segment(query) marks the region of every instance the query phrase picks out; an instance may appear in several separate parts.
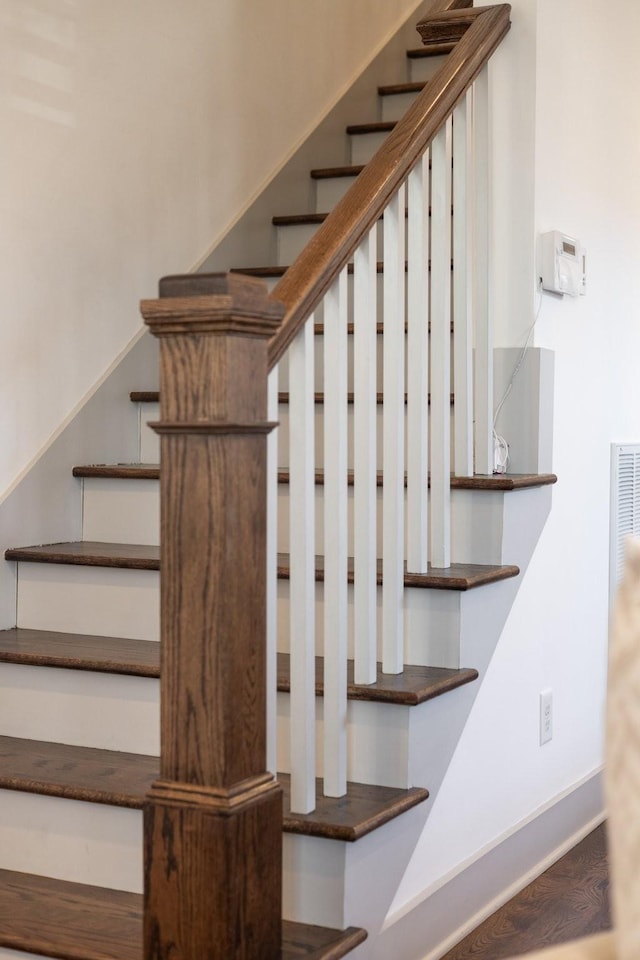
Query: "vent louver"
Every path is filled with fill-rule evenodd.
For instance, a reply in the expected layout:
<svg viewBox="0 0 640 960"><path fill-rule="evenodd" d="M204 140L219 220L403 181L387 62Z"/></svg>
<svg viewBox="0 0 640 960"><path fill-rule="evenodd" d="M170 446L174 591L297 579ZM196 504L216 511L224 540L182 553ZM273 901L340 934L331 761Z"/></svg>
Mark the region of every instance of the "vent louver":
<svg viewBox="0 0 640 960"><path fill-rule="evenodd" d="M610 606L622 572L625 548L625 541L628 536L640 536L640 443L638 444L611 444L611 518L610 541Z"/></svg>

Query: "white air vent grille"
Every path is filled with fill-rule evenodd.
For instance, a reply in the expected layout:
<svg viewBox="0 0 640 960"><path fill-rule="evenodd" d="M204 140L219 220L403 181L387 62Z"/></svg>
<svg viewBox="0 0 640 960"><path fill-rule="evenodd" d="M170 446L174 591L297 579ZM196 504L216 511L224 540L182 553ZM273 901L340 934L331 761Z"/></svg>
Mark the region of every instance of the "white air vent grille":
<svg viewBox="0 0 640 960"><path fill-rule="evenodd" d="M611 603L621 575L624 558L625 540L627 536L640 536L640 444L611 444L611 520L610 543L610 603Z"/></svg>

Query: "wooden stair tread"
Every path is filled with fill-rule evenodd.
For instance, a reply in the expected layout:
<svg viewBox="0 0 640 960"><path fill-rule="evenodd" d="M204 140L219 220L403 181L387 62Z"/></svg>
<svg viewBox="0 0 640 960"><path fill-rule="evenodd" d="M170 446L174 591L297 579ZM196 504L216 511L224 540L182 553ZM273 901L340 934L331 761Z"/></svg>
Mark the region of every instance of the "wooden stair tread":
<svg viewBox="0 0 640 960"><path fill-rule="evenodd" d="M67 960L143 960L143 895L0 869L0 947L57 957ZM367 938L365 931L354 927L342 931L283 920L281 960L339 960Z"/></svg>
<svg viewBox="0 0 640 960"><path fill-rule="evenodd" d="M557 483L557 476L553 474L496 474L494 475L477 475L469 477L460 477L452 475L450 479L452 489L499 491L513 491L551 485ZM149 479L158 480L160 476L160 464L132 463L128 464L100 464L73 467L73 475L77 477L123 479ZM289 471L281 468L278 472L278 483L289 484ZM315 485L324 485L324 470L318 469L315 473ZM347 475L347 482L350 487L354 484L354 474L351 469ZM377 471L377 486L383 486L383 472Z"/></svg>
<svg viewBox="0 0 640 960"><path fill-rule="evenodd" d="M17 628L0 631L0 662L118 674L155 678L159 677L160 643L151 641Z"/></svg>
<svg viewBox="0 0 640 960"><path fill-rule="evenodd" d="M142 809L145 796L154 780L159 777L159 757L64 744L0 736L0 788L76 800L137 809ZM348 782L345 798L328 798L321 795L321 781L317 781L318 791L316 812L306 815L293 814L289 809L289 775L278 773L278 780L282 783L284 794L284 831L353 842L428 798L428 791L422 788L402 789Z"/></svg>
<svg viewBox="0 0 640 960"><path fill-rule="evenodd" d="M399 705L415 706L437 697L477 679L478 671L470 669L453 669L414 665L405 665L401 674L383 674L381 662L377 664L377 675L375 683L364 685L354 683L354 662L350 659L347 663L347 694L349 699L356 700L391 703ZM290 659L288 654L279 653L277 657L277 685L280 692L290 692ZM315 667L316 677L315 684L316 696L324 696L324 659L316 656Z"/></svg>
<svg viewBox="0 0 640 960"><path fill-rule="evenodd" d="M390 132L395 128L397 121L376 121L372 122L348 125L346 129L347 134L352 135L363 135L375 133Z"/></svg>
<svg viewBox="0 0 640 960"><path fill-rule="evenodd" d="M266 266L238 267L231 268L231 273L241 274L264 279L282 277L289 268L289 265L268 265ZM376 271L378 275L384 273L384 265L383 261L377 261L376 266ZM354 263L347 263L347 271L350 276L354 273ZM431 260L427 266L431 271ZM407 263L405 260L405 273L407 269ZM450 265L453 271L453 260Z"/></svg>
<svg viewBox="0 0 640 960"><path fill-rule="evenodd" d="M290 780L287 774L277 774L284 791L284 831L349 842L354 842L415 806L425 801L429 795L428 791L422 788L405 789L355 783L348 783L347 796L340 798L323 797L322 792L322 780L316 780L316 810L307 815L290 813Z"/></svg>
<svg viewBox="0 0 640 960"><path fill-rule="evenodd" d="M404 587L415 587L427 589L441 589L463 591L518 576L520 571L516 565L453 564L448 568L434 568L429 564L428 572L422 574L408 573L405 569L404 578ZM290 571L288 555L278 554L278 578L289 579ZM324 558L316 556L315 580L322 583L324 577ZM354 583L353 558L348 558L348 583ZM382 586L382 560L377 560L377 583Z"/></svg>
<svg viewBox="0 0 640 960"><path fill-rule="evenodd" d="M278 394L278 403L285 405L289 404L290 394L286 391L280 391ZM320 405L324 405L324 392L317 390L314 394L314 403ZM381 390L376 393L376 403L381 406L384 402L384 394ZM355 396L354 392L347 392L347 401L349 405L353 405ZM450 403L454 405L454 394L450 393ZM404 401L406 405L407 402L407 395L405 392ZM431 399L429 394L428 402L430 405Z"/></svg>
<svg viewBox="0 0 640 960"><path fill-rule="evenodd" d="M155 679L159 677L160 646L158 642L16 628L0 631L0 662L31 666L80 670L146 677ZM477 671L465 669L460 670L409 665L405 666L403 673L396 675L383 674L379 663L376 682L369 685L356 685L353 680L353 661L348 661L347 668L348 682L347 693L348 699L391 703L414 706L445 693L477 678ZM289 654L278 654L277 690L285 693L290 691ZM324 696L323 659L319 656L316 660L316 696Z"/></svg>
<svg viewBox="0 0 640 960"><path fill-rule="evenodd" d="M378 96L390 96L421 92L428 83L425 81L414 81L395 84L391 84L378 86Z"/></svg>
<svg viewBox="0 0 640 960"><path fill-rule="evenodd" d="M445 42L431 43L423 47L407 50L406 56L410 59L420 59L449 54L456 47L456 42L450 41Z"/></svg>
<svg viewBox="0 0 640 960"><path fill-rule="evenodd" d="M312 179L327 179L347 177L356 177L364 170L364 165L347 165L332 167L311 169L310 175Z"/></svg>
<svg viewBox="0 0 640 960"><path fill-rule="evenodd" d="M5 551L5 559L12 560L103 567L110 567L124 569L159 570L159 547L154 545L84 541L74 541L9 549Z"/></svg>
<svg viewBox="0 0 640 960"><path fill-rule="evenodd" d="M146 545L77 541L70 542L9 549L5 551L5 559L10 560L132 569L160 570L159 547ZM518 566L508 565L453 564L447 569L429 567L427 574L405 573L404 582L406 587L465 590L517 576L520 572ZM278 558L278 578L289 579L288 556L280 554ZM320 582L324 579L323 557L316 557L316 581ZM382 561L378 560L377 584L382 585ZM349 560L348 582L353 583L353 563Z"/></svg>

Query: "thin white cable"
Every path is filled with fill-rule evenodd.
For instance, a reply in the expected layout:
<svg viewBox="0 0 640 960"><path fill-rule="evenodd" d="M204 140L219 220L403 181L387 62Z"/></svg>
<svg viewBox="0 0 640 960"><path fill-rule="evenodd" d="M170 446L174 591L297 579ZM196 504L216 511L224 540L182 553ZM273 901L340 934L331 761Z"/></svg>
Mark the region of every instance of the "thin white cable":
<svg viewBox="0 0 640 960"><path fill-rule="evenodd" d="M500 412L504 404L512 389L516 377L521 367L528 349L533 332L540 315L543 301L542 288L542 281L540 278L538 290L540 298L533 321L528 330L525 342L506 389L495 411L493 423L495 437L495 426Z"/></svg>

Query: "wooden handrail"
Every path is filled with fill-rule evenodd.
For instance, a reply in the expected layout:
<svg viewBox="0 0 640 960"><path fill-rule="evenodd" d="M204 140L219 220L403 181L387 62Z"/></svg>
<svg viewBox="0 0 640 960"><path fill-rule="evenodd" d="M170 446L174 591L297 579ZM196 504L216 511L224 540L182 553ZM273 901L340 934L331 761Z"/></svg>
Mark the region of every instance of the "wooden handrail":
<svg viewBox="0 0 640 960"><path fill-rule="evenodd" d="M455 48L378 151L272 291L271 298L284 304L286 317L269 344L269 369L273 368L365 236L382 214L387 204L500 43L510 28L510 4L476 8L462 7L454 0L445 0L444 12L441 5L419 24L432 25L435 19L443 39L458 40Z"/></svg>

